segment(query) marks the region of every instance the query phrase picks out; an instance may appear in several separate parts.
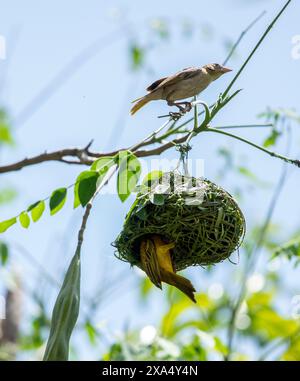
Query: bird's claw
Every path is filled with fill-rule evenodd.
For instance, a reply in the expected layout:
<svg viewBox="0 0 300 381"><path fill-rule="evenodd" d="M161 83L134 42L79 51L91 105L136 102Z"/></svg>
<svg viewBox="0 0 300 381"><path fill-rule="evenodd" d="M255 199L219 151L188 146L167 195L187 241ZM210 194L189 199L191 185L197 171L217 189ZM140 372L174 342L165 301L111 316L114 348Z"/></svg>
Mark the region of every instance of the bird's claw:
<svg viewBox="0 0 300 381"><path fill-rule="evenodd" d="M192 108L192 103L190 102L186 102L184 110L185 114L186 112L190 112Z"/></svg>
<svg viewBox="0 0 300 381"><path fill-rule="evenodd" d="M164 115L158 116L158 118L163 118L168 117L175 121L179 120L184 114L184 112L169 112L168 114Z"/></svg>
<svg viewBox="0 0 300 381"><path fill-rule="evenodd" d="M184 114L184 112L180 111L182 112L169 112L169 114L170 118L171 118L175 121L179 120Z"/></svg>

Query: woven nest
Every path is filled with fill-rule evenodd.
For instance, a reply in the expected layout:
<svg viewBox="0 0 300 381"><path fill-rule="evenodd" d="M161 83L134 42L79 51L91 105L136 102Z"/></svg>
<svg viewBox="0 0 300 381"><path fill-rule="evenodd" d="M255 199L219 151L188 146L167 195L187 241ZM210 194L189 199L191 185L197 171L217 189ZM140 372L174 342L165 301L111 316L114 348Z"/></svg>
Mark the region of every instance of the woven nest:
<svg viewBox="0 0 300 381"><path fill-rule="evenodd" d="M139 249L141 240L152 234L159 234L165 242L174 242L175 246L171 253L174 267L179 271L191 266L199 265L203 266L215 264L228 258L240 245L243 239L245 231L245 219L239 207L230 194L209 180L186 177L173 172L165 174L158 180L149 185L139 194L126 217L123 229L113 244L117 248L116 256L120 259L141 267Z"/></svg>

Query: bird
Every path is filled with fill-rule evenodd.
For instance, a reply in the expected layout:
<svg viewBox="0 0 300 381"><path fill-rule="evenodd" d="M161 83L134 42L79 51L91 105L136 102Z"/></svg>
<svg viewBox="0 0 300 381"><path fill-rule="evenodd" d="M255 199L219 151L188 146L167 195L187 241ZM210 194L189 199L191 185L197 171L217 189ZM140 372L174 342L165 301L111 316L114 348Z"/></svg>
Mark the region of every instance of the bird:
<svg viewBox="0 0 300 381"><path fill-rule="evenodd" d="M151 235L142 239L140 245L140 256L142 268L154 285L162 290L162 282L164 282L175 287L181 291L196 304L196 300L194 294L196 290L190 281L182 276L177 275L172 261L171 250L175 247L175 243L165 243L160 235Z"/></svg>
<svg viewBox="0 0 300 381"><path fill-rule="evenodd" d="M184 113L190 111L192 106L190 102L175 102L177 101L196 96L204 90L214 81L224 74L233 70L217 63L212 64L208 64L202 67L189 67L182 70L173 75L159 79L154 82L146 89L149 92L145 96L138 98L133 101L134 105L131 109L131 115L133 115L141 108L149 102L155 100L166 100L169 106L175 106L179 108L180 112Z"/></svg>

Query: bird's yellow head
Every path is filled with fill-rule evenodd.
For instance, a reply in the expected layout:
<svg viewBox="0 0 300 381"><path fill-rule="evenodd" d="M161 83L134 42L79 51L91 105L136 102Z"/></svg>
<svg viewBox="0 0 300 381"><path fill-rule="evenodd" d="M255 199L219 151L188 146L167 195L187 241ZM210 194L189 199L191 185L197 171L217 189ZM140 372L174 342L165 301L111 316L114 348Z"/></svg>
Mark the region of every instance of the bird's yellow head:
<svg viewBox="0 0 300 381"><path fill-rule="evenodd" d="M224 74L232 71L233 70L226 67L216 63L212 63L214 64L209 64L204 66L203 68L212 78L212 80L216 80L217 79Z"/></svg>

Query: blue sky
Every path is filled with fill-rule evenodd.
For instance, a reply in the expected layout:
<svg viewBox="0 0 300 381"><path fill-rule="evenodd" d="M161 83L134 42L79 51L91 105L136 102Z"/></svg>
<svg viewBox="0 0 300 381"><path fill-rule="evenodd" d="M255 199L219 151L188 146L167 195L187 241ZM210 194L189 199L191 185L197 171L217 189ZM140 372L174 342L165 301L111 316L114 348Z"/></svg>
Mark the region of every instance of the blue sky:
<svg viewBox="0 0 300 381"><path fill-rule="evenodd" d="M6 86L1 91L1 103L8 108L14 122L16 147L1 149L1 163L8 163L43 152L68 147L83 146L94 138L93 150L106 151L118 147L131 145L158 127L161 121L155 117L167 111L164 102L152 102L134 117L129 116L130 101L143 94L145 88L152 80L188 66L199 66L209 62L222 62L226 54L224 40L234 41L245 27L264 9L268 14L247 34L230 66L236 71L276 12L284 2L280 0L247 2L238 0L203 2L188 0L184 2L164 1L69 1L0 1L0 34L7 38L7 61L0 61L0 76L6 71ZM300 4L295 0L269 35L234 87L244 90L216 119L215 125L256 123L256 115L268 106L295 107L299 113L300 61L291 58L292 36L300 34L299 17ZM117 300L102 308L95 320L106 322L111 333L129 323L133 327L155 322L161 307L160 291L153 299L153 306L140 307L137 296L137 274L113 256L113 249L110 245L121 228L123 219L133 198L122 204L115 195L98 196L89 222L84 243L82 281L84 295L93 295L100 282L107 282L106 277L121 274L125 283L114 296ZM74 251L77 232L81 220L82 210L72 211L72 201L70 196L67 204L58 216L50 217L45 216L26 232L17 225L4 235L14 248L13 264L20 269L24 284L33 289L40 284L47 290L43 278L33 281L37 273L22 254L25 249L45 267L59 281ZM14 186L18 192L18 197L14 203L0 210L1 221L18 213L31 203L48 195L58 187L69 185L83 168L55 163L48 163L1 176L1 186ZM206 177L215 182L222 162L216 151L224 145L233 152L238 164L246 165L268 184L274 184L280 173L282 163L238 142L210 134L203 134L195 139L191 158L204 160ZM20 119L21 111L55 76L72 58L99 38L107 45L74 73L33 115L24 122ZM138 41L142 46L149 43L149 24L157 17L166 19L171 31L171 38L150 51L147 56L147 69L137 74L131 73L128 58L129 41ZM248 190L241 204L250 225L263 219L272 188L261 189L247 183L238 175L230 175L219 184L232 193L241 185ZM299 225L299 211L298 196L299 178L296 170L291 170L288 182L276 211L274 221L283 223L282 239ZM213 84L200 98L211 103L231 79L234 72ZM199 291L210 284L202 269L192 269L191 274ZM240 130L241 135L260 143L266 134L266 130ZM294 126L290 156L297 155L300 150L299 126ZM180 32L182 23L190 20L196 31L191 38L183 38ZM209 25L214 33L212 39L201 38L200 29ZM172 159L177 158L176 150L170 150L164 157ZM216 273L216 279L226 287L226 277ZM286 144L284 140L275 149L284 153ZM49 306L58 291L52 289ZM223 266L229 271L230 264Z"/></svg>

